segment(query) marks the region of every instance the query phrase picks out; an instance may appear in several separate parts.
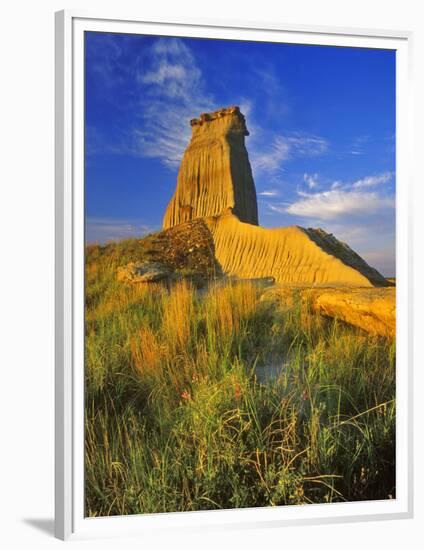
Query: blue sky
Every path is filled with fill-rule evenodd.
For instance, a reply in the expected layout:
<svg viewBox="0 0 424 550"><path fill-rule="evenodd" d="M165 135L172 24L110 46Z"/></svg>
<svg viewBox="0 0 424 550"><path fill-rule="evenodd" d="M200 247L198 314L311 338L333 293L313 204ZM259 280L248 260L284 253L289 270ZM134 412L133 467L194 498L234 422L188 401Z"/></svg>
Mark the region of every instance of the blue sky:
<svg viewBox="0 0 424 550"><path fill-rule="evenodd" d="M140 235L160 228L164 211L174 191L180 159L191 135L189 120L203 112L212 111L224 106L239 105L246 118L250 135L246 140L258 196L260 224L267 227L294 225L323 228L347 243L386 276L395 275L395 52L384 50L129 35L88 32L86 36L86 230L88 242L100 242Z"/></svg>

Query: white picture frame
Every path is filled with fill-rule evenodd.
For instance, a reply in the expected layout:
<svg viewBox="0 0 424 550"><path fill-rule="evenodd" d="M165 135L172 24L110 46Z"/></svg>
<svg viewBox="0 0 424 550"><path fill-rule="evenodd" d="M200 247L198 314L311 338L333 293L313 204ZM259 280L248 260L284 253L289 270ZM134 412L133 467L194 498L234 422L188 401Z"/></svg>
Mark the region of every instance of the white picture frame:
<svg viewBox="0 0 424 550"><path fill-rule="evenodd" d="M258 22L197 20L166 20L144 21L137 15L94 14L67 10L56 13L56 345L56 378L55 391L56 405L55 534L61 540L141 534L149 530L165 529L198 531L205 528L255 527L311 524L408 518L412 516L412 350L411 219L411 178L409 157L411 128L410 79L411 33L401 31L381 31L370 29L333 28ZM359 47L386 48L396 50L396 190L397 228L396 239L397 283L397 376L396 464L397 496L392 500L229 510L206 512L184 512L96 518L85 518L83 505L84 487L84 413L83 341L84 257L84 55L83 38L86 30L176 36L189 36Z"/></svg>

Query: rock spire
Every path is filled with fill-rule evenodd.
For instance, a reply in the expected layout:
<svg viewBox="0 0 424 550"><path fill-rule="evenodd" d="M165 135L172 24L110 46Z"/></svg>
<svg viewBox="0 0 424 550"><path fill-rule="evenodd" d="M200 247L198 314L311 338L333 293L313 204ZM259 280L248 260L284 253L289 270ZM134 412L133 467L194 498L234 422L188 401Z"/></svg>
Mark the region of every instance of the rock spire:
<svg viewBox="0 0 424 550"><path fill-rule="evenodd" d="M252 172L245 144L245 138L248 134L245 119L238 106L224 108L212 113L205 113L190 121L192 129L192 137L183 157L178 176L176 190L166 210L163 223L165 229L189 220L218 215L229 209L242 221L254 225L258 225L258 213L256 193Z"/></svg>

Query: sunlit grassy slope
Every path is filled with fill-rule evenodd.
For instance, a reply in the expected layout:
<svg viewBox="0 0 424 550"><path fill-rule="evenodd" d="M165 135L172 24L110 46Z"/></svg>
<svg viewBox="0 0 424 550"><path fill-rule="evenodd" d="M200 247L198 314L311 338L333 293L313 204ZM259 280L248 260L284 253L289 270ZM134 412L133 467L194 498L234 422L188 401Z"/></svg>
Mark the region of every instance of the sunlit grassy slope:
<svg viewBox="0 0 424 550"><path fill-rule="evenodd" d="M395 494L395 343L312 313L304 302L298 300L294 289L292 305L267 298L259 284L219 279L198 290L185 280L168 285L124 285L116 280L116 267L139 258L141 253L138 241L128 241L105 248L87 247L86 278L86 515L94 516L393 498ZM262 364L282 364L280 376L260 385L255 374Z"/></svg>

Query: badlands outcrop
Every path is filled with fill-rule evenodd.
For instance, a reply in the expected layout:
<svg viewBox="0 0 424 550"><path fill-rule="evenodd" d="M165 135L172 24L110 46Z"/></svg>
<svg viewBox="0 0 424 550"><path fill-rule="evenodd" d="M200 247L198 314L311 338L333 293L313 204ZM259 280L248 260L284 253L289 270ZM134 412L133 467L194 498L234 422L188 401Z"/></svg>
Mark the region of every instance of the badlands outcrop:
<svg viewBox="0 0 424 550"><path fill-rule="evenodd" d="M334 318L359 328L371 334L392 338L396 336L396 287L377 288L373 287L365 288L339 287L295 287L296 293L301 299L302 304L323 316ZM263 295L263 299L275 301L284 307L290 309L294 304L293 286L274 286L266 290Z"/></svg>
<svg viewBox="0 0 424 550"><path fill-rule="evenodd" d="M232 208L234 214L241 221L256 225L258 221L258 211L255 187L244 138L249 135L244 117L238 107L231 107L211 113L203 113L199 119L191 119L192 138L184 154L179 171L175 193L166 210L163 223L165 229L192 219L218 215L228 208Z"/></svg>
<svg viewBox="0 0 424 550"><path fill-rule="evenodd" d="M347 246L322 230L305 229L298 226L294 226L272 229L264 228L241 222L230 210L220 216L205 219L213 237L216 258L223 272L228 275L243 278L273 277L277 283L294 285L341 286L360 287L387 286L387 281Z"/></svg>
<svg viewBox="0 0 424 550"><path fill-rule="evenodd" d="M337 318L345 322L358 327L370 333L387 337L394 337L396 333L396 295L395 288L366 289L333 289L321 292L317 290L311 291L312 297L312 302L314 310L323 315L330 317Z"/></svg>
<svg viewBox="0 0 424 550"><path fill-rule="evenodd" d="M244 117L238 107L230 107L211 113L203 113L200 118L191 120L192 134L191 141L184 154L178 176L176 190L166 210L163 223L165 229L196 219L202 218L211 232L216 258L222 272L227 275L242 278L273 277L278 284L363 287L388 286L388 281L349 247L321 229L307 229L296 226L273 229L258 227L258 210L255 186L244 138L249 135Z"/></svg>

